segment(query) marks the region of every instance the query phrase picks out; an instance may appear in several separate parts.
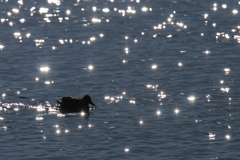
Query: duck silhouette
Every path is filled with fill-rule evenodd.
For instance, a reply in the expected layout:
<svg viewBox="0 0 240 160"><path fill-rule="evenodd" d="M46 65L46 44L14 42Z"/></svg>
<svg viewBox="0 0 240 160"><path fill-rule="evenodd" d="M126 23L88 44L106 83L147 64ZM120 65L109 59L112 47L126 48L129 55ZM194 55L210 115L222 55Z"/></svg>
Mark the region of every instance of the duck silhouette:
<svg viewBox="0 0 240 160"><path fill-rule="evenodd" d="M90 95L89 97L89 95L85 95L82 99L68 96L69 97L61 97L61 102L57 100L55 101L60 104L59 109L62 112L80 112L89 113L89 110L90 108L88 104L90 104L94 106L96 105L92 102Z"/></svg>

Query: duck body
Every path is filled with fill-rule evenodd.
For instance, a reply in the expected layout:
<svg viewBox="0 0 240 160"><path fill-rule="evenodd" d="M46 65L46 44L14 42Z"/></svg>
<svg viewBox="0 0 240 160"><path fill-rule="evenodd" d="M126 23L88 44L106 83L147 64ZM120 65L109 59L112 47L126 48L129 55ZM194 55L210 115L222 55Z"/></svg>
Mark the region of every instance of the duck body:
<svg viewBox="0 0 240 160"><path fill-rule="evenodd" d="M60 104L59 109L62 112L80 112L89 113L89 107L90 109L89 104L90 104L94 106L96 105L92 102L90 95L89 97L89 95L85 95L82 99L68 96L69 97L61 97L62 102L58 101L56 101Z"/></svg>

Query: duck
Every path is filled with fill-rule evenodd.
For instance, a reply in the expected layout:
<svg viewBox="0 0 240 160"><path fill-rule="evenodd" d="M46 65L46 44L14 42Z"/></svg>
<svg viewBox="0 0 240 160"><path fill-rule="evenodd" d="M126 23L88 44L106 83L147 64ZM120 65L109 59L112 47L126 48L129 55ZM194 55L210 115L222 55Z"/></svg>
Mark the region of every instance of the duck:
<svg viewBox="0 0 240 160"><path fill-rule="evenodd" d="M61 97L61 102L57 100L56 100L59 105L60 103L60 106L58 106L60 111L63 112L80 112L89 113L89 110L90 108L88 104L90 104L94 106L96 105L92 102L90 95L89 97L89 95L85 95L82 99L69 96L65 97Z"/></svg>

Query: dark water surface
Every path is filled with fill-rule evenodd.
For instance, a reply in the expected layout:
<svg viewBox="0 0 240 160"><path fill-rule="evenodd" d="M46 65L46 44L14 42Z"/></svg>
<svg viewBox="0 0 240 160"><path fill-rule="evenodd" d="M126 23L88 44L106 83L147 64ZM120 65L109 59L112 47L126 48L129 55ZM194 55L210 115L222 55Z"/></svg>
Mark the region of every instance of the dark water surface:
<svg viewBox="0 0 240 160"><path fill-rule="evenodd" d="M238 159L240 155L239 151L240 133L239 125L240 115L240 78L239 74L240 66L240 33L240 2L232 0L121 0L0 0L0 101L0 137L1 159L147 159L211 159ZM70 113L62 114L53 108L46 110L46 106L57 106L56 100L63 96L83 97L86 93L90 95L97 108L88 116L83 116L79 113Z"/></svg>

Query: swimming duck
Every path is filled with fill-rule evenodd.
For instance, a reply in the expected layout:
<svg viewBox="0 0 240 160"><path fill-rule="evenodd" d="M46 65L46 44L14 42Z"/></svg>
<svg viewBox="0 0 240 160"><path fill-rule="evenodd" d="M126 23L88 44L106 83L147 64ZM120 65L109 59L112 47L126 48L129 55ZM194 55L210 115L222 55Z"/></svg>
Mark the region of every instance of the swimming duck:
<svg viewBox="0 0 240 160"><path fill-rule="evenodd" d="M89 113L89 105L87 104L90 104L94 106L96 105L92 102L90 95L89 97L89 95L85 95L82 99L73 97L61 97L62 102L61 102L57 100L56 100L60 105L59 107L60 111L65 112L82 112Z"/></svg>

